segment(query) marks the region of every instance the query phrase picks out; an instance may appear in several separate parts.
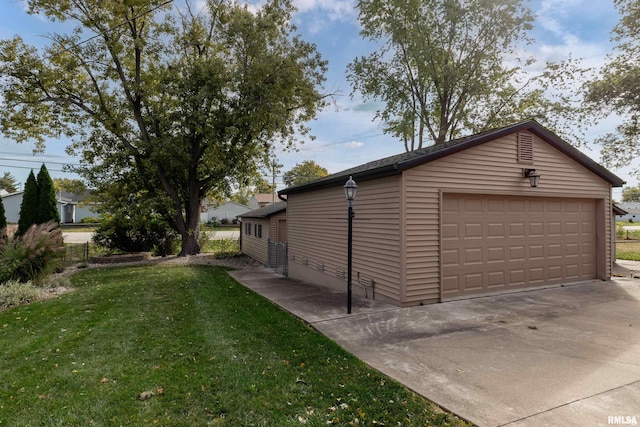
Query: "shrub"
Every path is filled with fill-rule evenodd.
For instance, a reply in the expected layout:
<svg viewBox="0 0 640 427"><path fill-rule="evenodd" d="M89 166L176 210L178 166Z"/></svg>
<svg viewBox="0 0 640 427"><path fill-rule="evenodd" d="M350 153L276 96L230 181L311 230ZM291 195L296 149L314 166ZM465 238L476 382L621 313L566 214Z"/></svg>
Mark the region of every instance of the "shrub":
<svg viewBox="0 0 640 427"><path fill-rule="evenodd" d="M0 309L4 309L24 304L27 304L41 298L41 290L30 282L22 283L18 281L12 280L0 285Z"/></svg>
<svg viewBox="0 0 640 427"><path fill-rule="evenodd" d="M221 220L221 224L225 225L229 223L229 219L227 218L222 218Z"/></svg>
<svg viewBox="0 0 640 427"><path fill-rule="evenodd" d="M63 253L63 242L61 230L56 222L50 221L43 224L33 225L21 236L10 236L3 240L0 247L0 283L12 280L23 282L31 281L37 284L40 280L60 267Z"/></svg>
<svg viewBox="0 0 640 427"><path fill-rule="evenodd" d="M167 255L175 252L174 244L178 237L177 233L171 229L165 221L158 217L142 217L134 219L122 217L111 216L103 219L94 234L93 240L95 244L111 252L121 251L125 253L142 252L153 252L157 255Z"/></svg>
<svg viewBox="0 0 640 427"><path fill-rule="evenodd" d="M96 224L100 223L100 218L96 217L86 217L81 219L80 223L85 224Z"/></svg>

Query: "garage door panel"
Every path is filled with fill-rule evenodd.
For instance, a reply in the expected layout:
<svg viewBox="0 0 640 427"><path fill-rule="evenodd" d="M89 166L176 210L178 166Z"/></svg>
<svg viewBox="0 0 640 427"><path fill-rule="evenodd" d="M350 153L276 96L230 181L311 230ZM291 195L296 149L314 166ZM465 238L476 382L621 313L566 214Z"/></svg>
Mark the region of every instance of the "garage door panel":
<svg viewBox="0 0 640 427"><path fill-rule="evenodd" d="M499 270L501 271L492 271L488 272L488 287L491 288L498 287L502 287L506 286L507 283L505 279L505 274L504 270Z"/></svg>
<svg viewBox="0 0 640 427"><path fill-rule="evenodd" d="M591 200L477 195L445 195L443 201L442 236L442 292L443 298L570 281L585 280L595 278L596 267L595 256L595 201Z"/></svg>

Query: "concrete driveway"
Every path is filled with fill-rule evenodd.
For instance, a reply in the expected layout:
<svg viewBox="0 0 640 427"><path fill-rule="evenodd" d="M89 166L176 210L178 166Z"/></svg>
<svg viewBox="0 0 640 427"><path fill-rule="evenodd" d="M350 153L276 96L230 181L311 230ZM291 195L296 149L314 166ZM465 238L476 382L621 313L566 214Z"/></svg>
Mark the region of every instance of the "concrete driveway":
<svg viewBox="0 0 640 427"><path fill-rule="evenodd" d="M622 279L445 303L411 308L398 308L381 302L355 298L351 315L346 315L346 297L343 293L283 278L267 270L245 270L230 273L239 281L293 313L370 365L456 414L481 426L593 426L640 422L640 280Z"/></svg>

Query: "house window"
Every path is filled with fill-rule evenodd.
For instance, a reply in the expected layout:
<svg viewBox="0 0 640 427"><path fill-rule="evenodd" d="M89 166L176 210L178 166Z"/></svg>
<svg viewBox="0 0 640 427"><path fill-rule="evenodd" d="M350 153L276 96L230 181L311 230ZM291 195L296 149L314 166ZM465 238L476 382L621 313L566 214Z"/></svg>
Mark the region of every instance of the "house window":
<svg viewBox="0 0 640 427"><path fill-rule="evenodd" d="M517 133L517 161L520 163L533 164L533 135L526 133Z"/></svg>
<svg viewBox="0 0 640 427"><path fill-rule="evenodd" d="M245 228L245 234L249 236L250 234L251 236L251 223L246 223Z"/></svg>
<svg viewBox="0 0 640 427"><path fill-rule="evenodd" d="M260 224L255 224L254 227L254 234L257 238L261 238L262 236L262 225Z"/></svg>

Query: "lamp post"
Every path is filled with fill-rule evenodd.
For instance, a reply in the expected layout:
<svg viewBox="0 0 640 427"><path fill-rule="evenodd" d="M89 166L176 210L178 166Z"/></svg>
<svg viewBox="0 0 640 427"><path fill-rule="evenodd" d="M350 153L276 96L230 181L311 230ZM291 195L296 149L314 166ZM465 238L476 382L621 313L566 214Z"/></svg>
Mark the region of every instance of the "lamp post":
<svg viewBox="0 0 640 427"><path fill-rule="evenodd" d="M356 183L351 176L345 184L343 188L348 204L348 242L347 255L348 259L347 272L347 313L350 314L352 305L352 227L354 214L353 210L352 203L356 196L357 188Z"/></svg>

